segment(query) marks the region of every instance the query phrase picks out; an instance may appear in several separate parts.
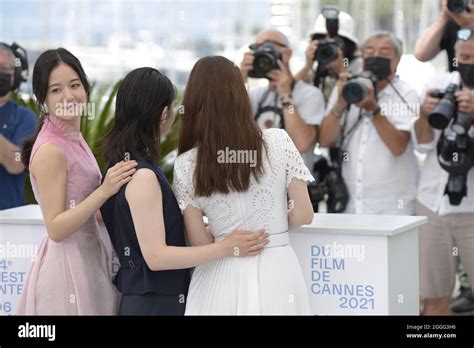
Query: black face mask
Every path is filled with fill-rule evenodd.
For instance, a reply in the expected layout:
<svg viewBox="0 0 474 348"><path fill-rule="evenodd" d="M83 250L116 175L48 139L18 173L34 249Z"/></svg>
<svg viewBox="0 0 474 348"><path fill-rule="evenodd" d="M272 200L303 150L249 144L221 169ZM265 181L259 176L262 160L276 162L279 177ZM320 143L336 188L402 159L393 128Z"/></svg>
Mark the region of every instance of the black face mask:
<svg viewBox="0 0 474 348"><path fill-rule="evenodd" d="M364 60L364 70L372 72L377 78L380 81L387 79L391 72L391 66L390 68L391 61L390 59L381 57L369 57Z"/></svg>
<svg viewBox="0 0 474 348"><path fill-rule="evenodd" d="M464 84L469 87L474 88L474 64L464 64L458 63L458 70L461 76L461 78Z"/></svg>
<svg viewBox="0 0 474 348"><path fill-rule="evenodd" d="M12 87L11 80L12 76L10 74L0 73L0 97L2 97L6 95L11 91Z"/></svg>

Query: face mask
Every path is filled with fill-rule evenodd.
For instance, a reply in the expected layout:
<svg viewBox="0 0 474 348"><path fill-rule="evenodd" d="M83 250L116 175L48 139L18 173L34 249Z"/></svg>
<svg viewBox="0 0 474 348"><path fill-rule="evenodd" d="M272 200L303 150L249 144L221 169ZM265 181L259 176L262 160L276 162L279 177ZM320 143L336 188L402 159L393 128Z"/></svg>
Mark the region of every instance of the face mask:
<svg viewBox="0 0 474 348"><path fill-rule="evenodd" d="M465 85L469 87L474 88L474 64L464 64L458 63L458 70L461 76L462 80Z"/></svg>
<svg viewBox="0 0 474 348"><path fill-rule="evenodd" d="M0 97L2 97L6 95L10 92L12 88L11 79L11 75L2 73L0 73Z"/></svg>
<svg viewBox="0 0 474 348"><path fill-rule="evenodd" d="M372 72L377 78L380 81L387 79L391 72L391 68L390 66L391 60L386 58L380 57L369 57L364 60L364 70Z"/></svg>

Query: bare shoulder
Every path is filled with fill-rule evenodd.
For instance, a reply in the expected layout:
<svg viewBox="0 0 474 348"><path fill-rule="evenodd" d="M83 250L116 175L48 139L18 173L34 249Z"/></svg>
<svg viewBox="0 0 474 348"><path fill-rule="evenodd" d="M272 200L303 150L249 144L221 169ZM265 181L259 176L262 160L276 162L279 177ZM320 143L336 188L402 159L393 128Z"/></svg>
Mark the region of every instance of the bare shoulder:
<svg viewBox="0 0 474 348"><path fill-rule="evenodd" d="M136 197L147 197L158 194L161 194L161 189L157 178L155 173L151 169L145 168L139 168L133 175L125 190L125 195L127 199L133 199Z"/></svg>

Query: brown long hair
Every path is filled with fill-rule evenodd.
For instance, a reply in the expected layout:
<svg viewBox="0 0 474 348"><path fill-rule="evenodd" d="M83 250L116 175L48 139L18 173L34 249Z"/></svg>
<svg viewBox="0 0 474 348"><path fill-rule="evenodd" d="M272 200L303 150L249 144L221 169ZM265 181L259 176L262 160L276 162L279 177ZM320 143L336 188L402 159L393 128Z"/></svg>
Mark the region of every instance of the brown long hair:
<svg viewBox="0 0 474 348"><path fill-rule="evenodd" d="M181 154L197 146L197 160L194 177L196 195L208 197L214 192L227 193L231 191L242 192L248 190L252 174L257 181L263 173L262 155L264 143L262 133L253 118L249 96L239 69L229 60L221 56L209 56L199 60L192 69L187 85L183 101L183 112L179 139L178 152ZM235 151L242 150L251 151L256 154L256 165L252 166L247 163L218 163L218 153L227 148Z"/></svg>

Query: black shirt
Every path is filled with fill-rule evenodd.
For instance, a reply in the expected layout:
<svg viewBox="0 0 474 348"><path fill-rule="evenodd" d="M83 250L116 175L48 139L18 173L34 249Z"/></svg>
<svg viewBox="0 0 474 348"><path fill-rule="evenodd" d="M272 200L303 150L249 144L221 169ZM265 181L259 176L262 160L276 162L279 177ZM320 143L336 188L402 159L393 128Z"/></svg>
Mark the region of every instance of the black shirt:
<svg viewBox="0 0 474 348"><path fill-rule="evenodd" d="M449 71L451 72L457 70L456 66L454 66L455 52L454 47L457 40L457 33L460 27L454 20L450 18L446 24L442 38L440 42L440 46L441 50L446 50L448 57L449 63L448 61Z"/></svg>
<svg viewBox="0 0 474 348"><path fill-rule="evenodd" d="M116 195L112 196L101 208L102 216L113 246L119 258L121 266L113 282L120 292L124 295L139 295L147 293L154 293L166 295L182 294L187 295L190 279L190 269L152 271L145 262L138 241L129 206L125 196L125 191L128 184L124 184ZM147 168L153 171L156 175L162 190L163 212L167 245L186 247L183 218L174 194L161 168L145 157L133 157L138 163L136 169Z"/></svg>

